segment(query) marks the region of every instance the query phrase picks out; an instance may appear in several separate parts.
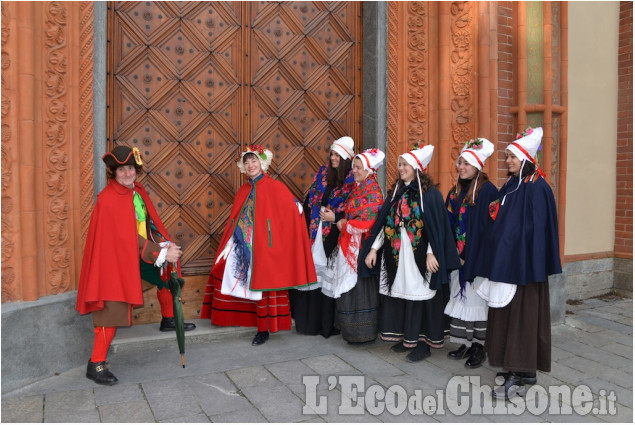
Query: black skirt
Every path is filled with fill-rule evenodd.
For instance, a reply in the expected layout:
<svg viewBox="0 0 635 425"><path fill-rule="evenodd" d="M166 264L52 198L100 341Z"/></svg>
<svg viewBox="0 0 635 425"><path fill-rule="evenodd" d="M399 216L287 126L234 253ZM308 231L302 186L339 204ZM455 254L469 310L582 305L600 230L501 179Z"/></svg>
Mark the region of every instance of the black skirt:
<svg viewBox="0 0 635 425"><path fill-rule="evenodd" d="M514 372L534 372L538 370L549 372L551 368L551 334L549 288L548 282L532 283L518 287L513 299L508 305L502 308L489 308L487 336L485 346L490 365Z"/></svg>
<svg viewBox="0 0 635 425"><path fill-rule="evenodd" d="M328 297L319 288L314 290L302 291L293 289L289 290L290 301L291 305L291 314L295 321L296 331L302 334L309 335L321 335L326 338L339 334L339 330L334 326L335 312L335 299Z"/></svg>
<svg viewBox="0 0 635 425"><path fill-rule="evenodd" d="M359 278L355 286L349 291L343 294L336 301L336 326L340 329L343 339L349 342L360 343L374 341L377 337L379 317L379 276L368 278Z"/></svg>
<svg viewBox="0 0 635 425"><path fill-rule="evenodd" d="M444 314L444 310L450 295L448 285L442 285L433 298L423 301L414 301L381 295L380 334L383 341L403 341L404 346L412 348L417 345L417 341L423 341L434 348L442 348L445 338L449 333L449 317Z"/></svg>

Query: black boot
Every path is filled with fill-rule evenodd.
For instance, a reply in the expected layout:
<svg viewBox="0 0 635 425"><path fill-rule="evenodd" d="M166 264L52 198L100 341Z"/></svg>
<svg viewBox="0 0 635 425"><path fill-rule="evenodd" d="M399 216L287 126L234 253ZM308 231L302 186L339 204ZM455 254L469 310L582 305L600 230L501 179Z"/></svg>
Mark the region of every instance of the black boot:
<svg viewBox="0 0 635 425"><path fill-rule="evenodd" d="M263 331L257 333L252 341L252 345L261 345L265 343L269 338L269 332L267 331Z"/></svg>
<svg viewBox="0 0 635 425"><path fill-rule="evenodd" d="M400 342L396 344L390 347L393 352L399 353L402 353L410 350L414 347L405 347L402 342Z"/></svg>
<svg viewBox="0 0 635 425"><path fill-rule="evenodd" d="M448 358L456 360L460 360L469 357L471 354L473 349L472 346L468 347L464 344L463 344L456 350L452 351L448 353Z"/></svg>
<svg viewBox="0 0 635 425"><path fill-rule="evenodd" d="M531 373L520 372L516 372L516 375L520 376L521 379L524 385L533 385L537 384L537 379L536 374L535 372ZM496 376L498 377L500 376L504 378L506 380L511 373L512 372L498 372Z"/></svg>
<svg viewBox="0 0 635 425"><path fill-rule="evenodd" d="M176 327L174 318L167 318L163 317L160 326L160 331L164 332L175 331ZM184 331L188 331L192 330L196 328L196 325L193 323L184 323Z"/></svg>
<svg viewBox="0 0 635 425"><path fill-rule="evenodd" d="M418 362L423 360L431 355L429 345L423 341L419 341L417 345L406 357L407 360L411 362Z"/></svg>
<svg viewBox="0 0 635 425"><path fill-rule="evenodd" d="M94 363L89 360L87 367L86 377L94 381L99 384L104 385L113 385L117 383L118 379L109 371L105 361L99 362Z"/></svg>
<svg viewBox="0 0 635 425"><path fill-rule="evenodd" d="M472 352L465 364L465 368L475 368L480 367L486 358L486 353L485 353L483 345L479 343L473 343L471 347Z"/></svg>
<svg viewBox="0 0 635 425"><path fill-rule="evenodd" d="M521 376L514 372L510 372L505 381L503 385L495 387L492 393L493 397L497 399L501 399L508 400L516 395L521 396L525 396L525 385L522 380Z"/></svg>

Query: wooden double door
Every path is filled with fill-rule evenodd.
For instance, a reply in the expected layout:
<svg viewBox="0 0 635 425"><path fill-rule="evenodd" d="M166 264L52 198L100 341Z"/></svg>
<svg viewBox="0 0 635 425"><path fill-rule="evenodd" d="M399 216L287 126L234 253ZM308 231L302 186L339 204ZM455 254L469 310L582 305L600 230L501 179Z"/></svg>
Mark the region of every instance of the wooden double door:
<svg viewBox="0 0 635 425"><path fill-rule="evenodd" d="M195 317L202 298L201 288L208 273L237 189L245 182L234 162L245 144L261 144L275 153L269 174L284 182L299 199L304 197L318 168L326 162L330 144L339 137L349 134L361 147L361 56L361 2L110 2L109 6L108 37L107 125L108 149L121 144L139 148L143 155L145 172L139 179L148 191L172 238L184 248L182 263L184 275L196 277L186 312L186 317ZM146 308L155 312L137 313L139 322L156 320L157 305L146 301Z"/></svg>

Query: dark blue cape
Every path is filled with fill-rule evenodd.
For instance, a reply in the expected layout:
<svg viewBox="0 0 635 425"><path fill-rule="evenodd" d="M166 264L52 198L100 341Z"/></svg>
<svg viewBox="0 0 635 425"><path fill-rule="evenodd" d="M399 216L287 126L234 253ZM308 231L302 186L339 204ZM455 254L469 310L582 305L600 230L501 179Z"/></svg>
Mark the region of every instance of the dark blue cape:
<svg viewBox="0 0 635 425"><path fill-rule="evenodd" d="M436 290L449 283L449 275L451 271L460 268L460 263L452 231L450 227L442 195L436 187L432 186L423 194L423 219L425 232L420 241L426 244L416 249L415 260L421 274L425 277L426 269L426 259L427 243L429 242L439 265L439 270L431 275L430 282L430 289ZM366 266L365 259L377 235L384 230L386 220L391 208L401 197L405 191L412 191L412 196L419 198L419 191L416 185L411 184L400 188L393 199L386 199L368 236L363 243L360 252L358 264L358 276L363 278L380 274L381 259L384 254L382 250L391 249L386 247L387 237L383 246L378 252L376 264L371 270ZM392 274L388 272L394 280L395 266Z"/></svg>
<svg viewBox="0 0 635 425"><path fill-rule="evenodd" d="M499 191L500 207L491 231L488 236L483 254L484 267L479 274L493 281L516 284L521 286L535 282L547 282L547 276L562 273L559 250L558 223L556 205L552 190L548 183L541 177L531 181L521 183L520 187L514 192L518 184L518 177L512 177ZM503 198L507 195L503 205Z"/></svg>
<svg viewBox="0 0 635 425"><path fill-rule="evenodd" d="M474 280L475 276L482 275L483 264L478 262L479 253L483 249L482 245L494 222L490 217L488 209L491 202L496 200L498 196L498 190L489 180L481 186L477 196L475 205L468 205L467 221L466 226L466 241L465 246L461 255L465 262L461 269L461 274L464 281L470 282ZM449 214L450 224L453 231L455 225L454 218ZM450 200L449 198L454 188L448 194L446 198L446 208Z"/></svg>

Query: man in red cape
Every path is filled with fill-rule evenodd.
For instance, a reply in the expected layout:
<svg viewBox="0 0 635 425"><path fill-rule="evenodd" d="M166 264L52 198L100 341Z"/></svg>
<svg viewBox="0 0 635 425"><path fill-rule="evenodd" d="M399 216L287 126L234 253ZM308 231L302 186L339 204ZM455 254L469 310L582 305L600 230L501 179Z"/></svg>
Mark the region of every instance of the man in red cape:
<svg viewBox="0 0 635 425"><path fill-rule="evenodd" d="M91 217L83 258L76 307L81 315L92 313L95 332L93 351L87 367L87 377L102 385L114 385L118 380L106 367L106 355L118 326L131 326L131 309L143 305L141 278L156 285L163 318L160 330L165 331L175 330L172 297L165 284L173 263L177 262L181 254L180 247L170 242L168 233L161 221L146 191L135 179L142 170L142 161L138 149L132 149L126 146L118 146L102 157L107 166L108 184L99 195ZM194 329L194 324L186 324L186 330ZM159 276L163 271L164 280Z"/></svg>
<svg viewBox="0 0 635 425"><path fill-rule="evenodd" d="M257 145L248 147L238 158L237 165L250 180L238 190L230 214L208 282L200 318L210 318L213 325L257 327L258 331L252 343L257 346L267 341L270 332L292 328L287 289L312 284L317 281L305 221L302 215L302 209L286 186L265 174L273 156L271 152Z"/></svg>

